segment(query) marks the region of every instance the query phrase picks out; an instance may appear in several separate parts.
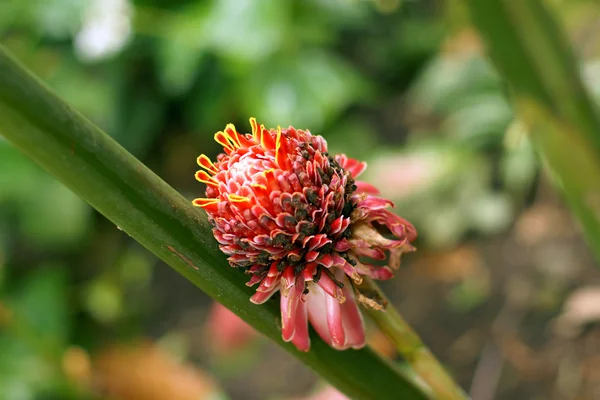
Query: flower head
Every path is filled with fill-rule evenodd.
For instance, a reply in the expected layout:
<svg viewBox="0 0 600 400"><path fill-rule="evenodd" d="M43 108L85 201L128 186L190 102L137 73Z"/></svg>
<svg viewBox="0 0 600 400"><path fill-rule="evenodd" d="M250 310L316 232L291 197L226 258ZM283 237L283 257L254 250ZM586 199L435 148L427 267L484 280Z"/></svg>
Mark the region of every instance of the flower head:
<svg viewBox="0 0 600 400"><path fill-rule="evenodd" d="M310 346L308 327L309 320L320 336L336 349L359 348L365 344L364 324L358 308L355 291L365 275L380 280L391 278L399 266L401 253L415 249L410 244L416 237L416 231L411 224L388 210L394 203L377 197L378 190L367 183L354 180L366 167L366 163L351 159L342 154L333 156L328 153L326 141L320 136L291 127L268 130L251 118L252 134L239 134L231 123L214 138L225 149L214 164L203 154L197 160L202 169L196 173L196 178L207 185L205 198L194 199L193 203L207 212L216 239L232 266L242 268L250 275L249 286L257 285L256 293L249 299L256 304L263 303L276 293L281 292L282 335L285 341L290 341L300 350L307 351ZM367 260L379 260L376 266Z"/></svg>

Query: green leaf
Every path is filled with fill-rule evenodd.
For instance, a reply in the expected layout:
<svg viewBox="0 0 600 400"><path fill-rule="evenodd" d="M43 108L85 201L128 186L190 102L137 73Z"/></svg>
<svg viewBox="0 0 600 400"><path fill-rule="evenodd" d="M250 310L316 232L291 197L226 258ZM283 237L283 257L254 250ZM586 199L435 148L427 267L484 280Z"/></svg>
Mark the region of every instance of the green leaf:
<svg viewBox="0 0 600 400"><path fill-rule="evenodd" d="M64 183L123 230L209 295L229 308L256 329L275 341L353 399L423 399L428 398L419 384L368 348L340 352L331 348L313 333L311 352L298 352L292 344L282 342L280 328L278 303L272 301L262 306L252 305L248 300L253 290L245 286L246 277L236 269L229 267L223 254L219 251L204 215L150 170L84 117L59 99L40 82L21 67L7 53L0 49L0 131L8 140Z"/></svg>
<svg viewBox="0 0 600 400"><path fill-rule="evenodd" d="M499 71L508 82L512 91L511 99L519 116L524 123L534 145L552 172L555 183L563 191L567 201L583 227L588 243L600 260L600 155L600 114L581 78L580 68L563 32L543 2L539 0L466 0L473 20L486 42L489 53Z"/></svg>
<svg viewBox="0 0 600 400"><path fill-rule="evenodd" d="M292 57L282 57L261 65L256 69L249 80L240 88L244 110L265 124L275 126L284 121L294 126L303 127L310 126L312 130L318 130L335 118L349 105L368 91L368 86L354 69L341 59L321 51L315 50L303 52Z"/></svg>
<svg viewBox="0 0 600 400"><path fill-rule="evenodd" d="M68 298L67 277L65 269L55 265L44 265L25 278L16 292L9 297L9 308L14 312L15 324L19 326L24 335L31 338L42 348L46 349L52 354L57 355L66 344L69 331Z"/></svg>

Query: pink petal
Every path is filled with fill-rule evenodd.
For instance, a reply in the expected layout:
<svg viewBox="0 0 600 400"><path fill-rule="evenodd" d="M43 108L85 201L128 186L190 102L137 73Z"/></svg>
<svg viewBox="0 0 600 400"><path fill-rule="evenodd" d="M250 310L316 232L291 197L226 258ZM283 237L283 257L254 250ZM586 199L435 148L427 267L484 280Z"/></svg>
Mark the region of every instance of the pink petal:
<svg viewBox="0 0 600 400"><path fill-rule="evenodd" d="M310 340L308 332L308 325L307 306L304 302L300 301L297 307L296 316L295 327L295 331L294 335L292 339L292 343L298 348L298 350L306 352L310 349Z"/></svg>
<svg viewBox="0 0 600 400"><path fill-rule="evenodd" d="M326 301L326 297L330 297L319 286L314 284L309 286L309 291L306 302L309 321L323 340L331 345L332 342L331 335L327 324Z"/></svg>
<svg viewBox="0 0 600 400"><path fill-rule="evenodd" d="M365 345L365 334L364 323L356 302L353 290L348 280L344 278L345 287L344 294L348 296L347 300L341 304L334 298L330 296L320 287L314 284L310 285L306 303L308 312L308 317L310 322L321 338L331 346L337 349L354 348L359 348ZM335 273L343 276L341 270Z"/></svg>
<svg viewBox="0 0 600 400"><path fill-rule="evenodd" d="M346 300L341 306L345 331L346 331L346 343L347 347L351 347L356 349L361 348L366 344L366 337L364 323L363 319L358 307L355 296L354 291L349 282L344 282L345 286L343 290Z"/></svg>
<svg viewBox="0 0 600 400"><path fill-rule="evenodd" d="M296 290L290 290L286 297L282 294L280 303L282 323L282 336L284 341L289 342L294 336L296 325L298 305L300 298L298 295Z"/></svg>
<svg viewBox="0 0 600 400"><path fill-rule="evenodd" d="M327 318L327 323L332 339L331 343L334 348L341 349L345 348L346 338L343 321L341 306L337 299L330 296L326 296Z"/></svg>

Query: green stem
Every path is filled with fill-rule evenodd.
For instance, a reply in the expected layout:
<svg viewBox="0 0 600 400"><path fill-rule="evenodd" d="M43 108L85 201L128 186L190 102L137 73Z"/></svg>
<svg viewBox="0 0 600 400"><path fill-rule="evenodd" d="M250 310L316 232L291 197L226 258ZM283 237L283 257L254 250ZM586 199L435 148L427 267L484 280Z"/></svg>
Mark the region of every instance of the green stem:
<svg viewBox="0 0 600 400"><path fill-rule="evenodd" d="M311 333L312 347L310 352L298 352L292 344L282 342L278 305L274 300L260 307L248 302L253 290L245 286L246 276L236 269L229 267L225 258L218 248L204 214L92 123L60 99L0 48L0 134L80 196L124 231L209 295L226 306L256 329L266 335L322 376L352 399L426 399L426 395L415 381L368 348L356 351L337 351L331 348L315 334Z"/></svg>
<svg viewBox="0 0 600 400"><path fill-rule="evenodd" d="M580 67L562 30L544 3L539 0L464 0L470 10L473 21L483 37L489 54L499 71L511 86L513 104L533 143L552 173L556 184L563 192L568 204L581 223L587 242L600 261L600 156L600 114L580 76Z"/></svg>
<svg viewBox="0 0 600 400"><path fill-rule="evenodd" d="M425 345L420 338L389 301L377 285L368 277L363 282L362 287L375 292L380 299L387 305L384 310L378 310L371 307L364 307L367 312L381 330L394 344L399 352L407 362L432 390L437 400L463 400L469 398L452 378L431 352Z"/></svg>

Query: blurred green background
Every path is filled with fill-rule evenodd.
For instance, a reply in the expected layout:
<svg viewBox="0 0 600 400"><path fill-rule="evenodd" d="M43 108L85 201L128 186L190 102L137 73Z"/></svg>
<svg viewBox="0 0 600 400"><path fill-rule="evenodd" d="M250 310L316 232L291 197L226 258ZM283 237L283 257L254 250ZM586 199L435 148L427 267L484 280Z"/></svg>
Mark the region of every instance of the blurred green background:
<svg viewBox="0 0 600 400"><path fill-rule="evenodd" d="M248 132L251 115L267 126L292 125L325 136L332 151L369 161L366 178L397 204L397 212L415 224L419 232L418 252L407 256L395 280L383 284L388 294L473 399L600 399L600 276L576 224L552 188L506 98L508 90L483 55L483 47L459 2L448 0L28 0L0 2L0 42L58 93L188 198L199 197L205 189L194 180L195 159L202 152L214 157L219 149L212 135L232 121L241 132ZM0 400L50 399L314 399L323 385L303 366L218 306L0 138ZM548 0L584 63L586 82L600 96L600 6L592 0ZM371 326L370 343L382 353L395 358L393 347ZM340 399L326 390L319 399Z"/></svg>

